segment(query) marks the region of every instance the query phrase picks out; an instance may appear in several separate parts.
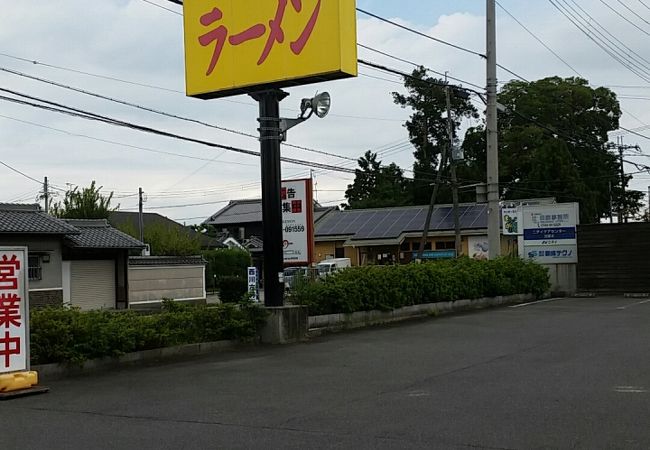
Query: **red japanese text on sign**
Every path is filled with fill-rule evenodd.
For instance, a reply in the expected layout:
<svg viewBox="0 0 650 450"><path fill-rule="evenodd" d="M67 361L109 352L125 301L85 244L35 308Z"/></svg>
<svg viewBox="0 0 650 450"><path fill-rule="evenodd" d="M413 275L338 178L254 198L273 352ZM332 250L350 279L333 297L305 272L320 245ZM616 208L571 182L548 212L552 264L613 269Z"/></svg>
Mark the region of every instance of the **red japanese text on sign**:
<svg viewBox="0 0 650 450"><path fill-rule="evenodd" d="M17 260L16 255L14 255L9 259L7 255L3 255L0 259L0 290L13 290L18 288L18 279L16 275L16 271L20 269L20 261Z"/></svg>
<svg viewBox="0 0 650 450"><path fill-rule="evenodd" d="M8 369L11 365L11 355L21 355L21 339L18 337L12 337L8 331L4 332L4 337L0 337L0 357L4 357L4 367Z"/></svg>
<svg viewBox="0 0 650 450"><path fill-rule="evenodd" d="M235 46L241 45L249 41L258 39L268 34L265 46L257 62L258 66L262 65L268 58L275 44L283 44L285 40L285 33L282 26L289 0L277 0L278 4L274 18L270 19L267 26L262 23L254 24L250 27L238 33L230 35L227 26L218 23L223 17L223 11L216 7L200 17L200 24L204 27L216 26L215 28L200 36L198 40L201 46L206 47L214 43L214 49L211 60L206 71L206 75L211 75L216 67L226 43ZM317 4L301 34L290 45L291 51L296 55L300 55L307 44L317 23L321 8L321 0L318 0ZM302 13L302 0L290 0L295 13Z"/></svg>
<svg viewBox="0 0 650 450"><path fill-rule="evenodd" d="M20 306L21 298L16 294L0 294L0 328L8 328L12 325L17 327L21 327L21 318Z"/></svg>

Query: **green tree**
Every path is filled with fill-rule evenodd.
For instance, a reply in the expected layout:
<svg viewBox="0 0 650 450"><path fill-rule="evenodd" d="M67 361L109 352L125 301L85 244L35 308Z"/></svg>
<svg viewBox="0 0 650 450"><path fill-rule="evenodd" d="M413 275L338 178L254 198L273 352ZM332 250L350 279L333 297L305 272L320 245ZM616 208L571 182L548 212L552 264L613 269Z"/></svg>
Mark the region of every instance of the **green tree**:
<svg viewBox="0 0 650 450"><path fill-rule="evenodd" d="M110 213L118 209L119 205L113 208L110 206L113 196L113 192L106 196L101 194L102 187L96 187L96 182L93 180L90 186L86 188L82 188L81 191L76 187L66 192L62 203L58 202L51 207L51 214L56 217L68 219L107 219Z"/></svg>
<svg viewBox="0 0 650 450"><path fill-rule="evenodd" d="M355 170L355 180L347 189L345 195L348 203L345 207L351 209L390 207L409 205L411 201L408 182L404 177L402 169L393 163L388 166L382 166L375 153L367 151L365 155L358 160L359 168Z"/></svg>
<svg viewBox="0 0 650 450"><path fill-rule="evenodd" d="M405 86L408 91L408 96L396 92L392 94L395 103L403 108L411 108L413 113L405 125L409 133L410 139L416 149L414 153L415 161L413 166L414 178L412 185L412 203L417 204L428 204L430 199L433 188L432 183L436 176L442 151L445 147L449 146L445 84L443 80L428 77L426 69L422 67L413 71L412 77L405 77ZM458 144L458 132L464 118L479 118L478 112L469 99L462 96L451 94L451 104L454 138L454 144ZM441 202L451 201L451 194L449 188L445 187L438 196Z"/></svg>
<svg viewBox="0 0 650 450"><path fill-rule="evenodd" d="M200 237L189 230L179 226L170 226L160 223L154 223L144 227L144 242L149 244L152 256L189 256L201 254L201 246ZM139 240L139 231L135 224L129 221L119 226L121 231Z"/></svg>
<svg viewBox="0 0 650 450"><path fill-rule="evenodd" d="M620 165L617 156L608 151L608 133L618 128L621 111L616 95L607 88L591 88L585 79L551 77L532 82L512 81L505 85L499 94L498 102L505 107L499 114L499 137L500 179L503 199L517 199L537 197L554 197L560 202L580 202L581 223L594 223L608 215L610 203L610 185L615 209L622 203L632 215L637 213L640 206L638 195L630 191L624 197L619 175ZM485 174L486 149L484 125L467 130L464 145L468 166L461 176ZM625 180L626 187L631 178Z"/></svg>

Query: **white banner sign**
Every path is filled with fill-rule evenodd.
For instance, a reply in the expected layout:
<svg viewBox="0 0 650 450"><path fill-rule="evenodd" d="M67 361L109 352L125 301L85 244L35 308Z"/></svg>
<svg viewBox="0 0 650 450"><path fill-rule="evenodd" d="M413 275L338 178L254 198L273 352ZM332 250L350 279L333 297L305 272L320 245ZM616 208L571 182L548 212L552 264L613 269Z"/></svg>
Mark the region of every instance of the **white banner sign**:
<svg viewBox="0 0 650 450"><path fill-rule="evenodd" d="M29 340L28 292L27 288L28 268L27 247L14 247L12 248L0 248L0 373L25 371L29 369Z"/></svg>
<svg viewBox="0 0 650 450"><path fill-rule="evenodd" d="M302 264L307 265L312 262L311 255L313 251L313 205L311 179L302 180L282 181L282 188L283 245L285 264Z"/></svg>

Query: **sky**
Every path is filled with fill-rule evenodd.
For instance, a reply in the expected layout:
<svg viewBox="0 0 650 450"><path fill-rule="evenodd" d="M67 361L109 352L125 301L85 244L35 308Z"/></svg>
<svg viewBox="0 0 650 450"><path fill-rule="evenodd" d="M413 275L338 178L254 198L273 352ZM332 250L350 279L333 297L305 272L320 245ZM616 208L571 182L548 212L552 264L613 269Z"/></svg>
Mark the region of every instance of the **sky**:
<svg viewBox="0 0 650 450"><path fill-rule="evenodd" d="M112 191L120 210L137 211L137 188L142 187L146 195L145 212L156 212L187 224L200 223L232 200L261 197L259 158L215 149L0 101L0 163L0 192L0 202L34 202L42 188L41 181L47 176L58 201L69 186L87 186L94 180L107 193ZM0 67L247 134L256 134L257 108L253 100L245 96L206 101L185 97L183 33L180 7L165 0L103 0L91 4L84 0L33 0L8 4L0 18ZM555 75L567 77L578 73L597 86L610 86L619 96L624 113L620 125L650 135L643 127L650 122L650 78L643 79L612 58L568 21L549 1L498 0L498 62L529 81ZM342 156L346 159L285 147L282 155L336 166L354 168L354 160L369 150L377 151L385 164L395 162L406 169L413 164L412 148L403 124L410 112L393 104L391 92L405 92L397 77L361 66L358 78L287 89L291 95L281 103L283 116L296 117L300 99L328 90L333 100L331 113L324 120L314 118L290 131L288 143ZM441 39L485 53L485 1L407 0L398 1L358 0L358 7ZM255 139L97 99L0 70L0 87L131 122L205 140L257 151L260 143ZM480 86L485 86L485 62L478 58L358 13L358 42ZM553 0L580 6L626 46L628 55L642 65L650 60L650 1L621 0L630 10L614 0ZM317 200L326 205L340 204L353 175L316 169ZM403 71L411 71L411 66L360 48L359 57ZM283 179L310 176L309 167L283 163ZM624 133L625 144L637 144L650 156L650 140ZM635 175L631 188L648 191L650 175ZM504 11L513 15L559 56L552 54ZM645 155L628 157L644 165L650 162ZM513 76L500 70L499 82L508 82Z"/></svg>

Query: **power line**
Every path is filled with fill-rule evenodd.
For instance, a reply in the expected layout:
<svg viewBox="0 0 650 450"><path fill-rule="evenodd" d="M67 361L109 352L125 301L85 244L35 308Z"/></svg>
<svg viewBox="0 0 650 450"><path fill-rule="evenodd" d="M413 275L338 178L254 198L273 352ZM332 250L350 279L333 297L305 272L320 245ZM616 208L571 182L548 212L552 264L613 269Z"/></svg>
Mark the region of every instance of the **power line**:
<svg viewBox="0 0 650 450"><path fill-rule="evenodd" d="M637 132L631 129L630 129L623 127L618 127L621 129L629 133L634 135L645 139L650 140L650 137Z"/></svg>
<svg viewBox="0 0 650 450"><path fill-rule="evenodd" d="M193 138L149 127L115 119L79 109L63 105L53 102L14 91L0 88L0 91L7 92L17 96L44 103L48 106L4 96L0 96L0 100L2 100L36 108L80 118L97 121L120 127L132 129L138 131L170 138L202 145L214 148L218 148L238 153L259 157L259 153L254 151L207 141ZM343 168L322 163L315 162L286 157L282 157L281 160L287 163L336 171L351 172Z"/></svg>
<svg viewBox="0 0 650 450"><path fill-rule="evenodd" d="M158 154L166 155L207 162L212 161L212 159L159 150L134 145L121 142L103 139L83 134L74 133L69 131L49 126L4 115L0 115L0 117L9 120L57 132L71 136L83 138L95 141L123 147L135 149ZM257 167L257 164L247 164L238 162L224 161L218 161L219 163L253 167Z"/></svg>
<svg viewBox="0 0 650 450"><path fill-rule="evenodd" d="M163 6L149 0L141 0L144 2L151 5L167 11L171 12L180 16L184 15L183 14L169 8L167 8Z"/></svg>
<svg viewBox="0 0 650 450"><path fill-rule="evenodd" d="M550 52L567 67L574 72L580 77L584 78L577 70L556 52L552 49L540 38L536 35L518 19L509 11L500 4L500 2L496 1L496 5L515 21L517 23L535 39Z"/></svg>
<svg viewBox="0 0 650 450"><path fill-rule="evenodd" d="M611 6L606 2L604 0L600 0L600 2L613 12L620 17L625 21L633 26L640 31L649 36L650 36L650 33L649 33L628 18L622 14L617 10Z"/></svg>
<svg viewBox="0 0 650 450"><path fill-rule="evenodd" d="M440 76L444 76L455 81L469 85L478 89L484 89L484 87L452 76L432 69L427 67L408 60L388 53L363 44L356 44L361 48L390 58L404 63L412 65L416 67L423 67L427 71L435 74Z"/></svg>
<svg viewBox="0 0 650 450"><path fill-rule="evenodd" d="M497 1L496 3L500 9L501 9L508 15L536 40L571 70L577 74L580 78L586 78L549 46L531 30L518 19L509 11L504 7ZM628 111L621 109L624 113L629 115L640 123L645 126L646 124L637 117ZM585 11L574 1L575 4L592 19L590 15ZM615 37L616 36L610 34L614 39L618 39ZM601 25L598 23L599 27ZM608 31L605 29L606 33ZM650 86L646 87L650 88Z"/></svg>
<svg viewBox="0 0 650 450"><path fill-rule="evenodd" d="M616 1L638 18L642 21L649 25L650 25L650 22L640 15L626 4L620 0L618 0Z"/></svg>
<svg viewBox="0 0 650 450"><path fill-rule="evenodd" d="M589 21L582 16L568 4L560 6L560 0L557 0L557 3L552 0L549 0L550 3L588 38L594 42L599 47L613 59L634 74L646 82L650 81L650 76L645 68L638 62L630 59L623 55L616 48L606 42L601 38L593 35L588 29L589 25L593 28ZM594 28L596 32L603 36L601 32ZM611 43L611 40L604 38ZM586 22L581 22L580 18Z"/></svg>
<svg viewBox="0 0 650 450"><path fill-rule="evenodd" d="M151 210L154 209L158 210L163 209L173 209L190 207L203 206L219 204L228 203L231 201L229 200L219 200L221 201L208 202L189 204L172 205L162 206L149 206L147 209ZM121 211L127 211L134 210L137 208L125 208Z"/></svg>
<svg viewBox="0 0 650 450"><path fill-rule="evenodd" d="M35 182L40 185L42 185L42 181L36 179L17 169L2 161L0 161L0 164L14 172L30 180Z"/></svg>
<svg viewBox="0 0 650 450"><path fill-rule="evenodd" d="M248 133L217 125L195 119L174 114L115 98L107 96L61 83L27 74L16 70L0 67L1 71L25 78L51 85L64 89L90 96L115 103L134 108L159 115L184 121L197 124L215 129L234 134L258 140L258 136ZM307 147L284 143L282 143L286 146L310 152L341 159L354 160L353 158Z"/></svg>
<svg viewBox="0 0 650 450"><path fill-rule="evenodd" d="M597 30L597 28L590 24L594 23L608 35L624 48L623 53L627 56L633 59L636 57L648 64L650 64L650 60L647 59L642 55L634 50L619 39L604 26L598 21L584 8L575 0L570 0L580 12L590 20L587 23ZM562 0L566 3L568 0ZM625 50L629 51L631 53L627 53ZM621 49L618 45L616 48ZM612 42L608 40L608 42Z"/></svg>
<svg viewBox="0 0 650 450"><path fill-rule="evenodd" d="M356 8L356 10L366 15L374 18L417 35L450 47L485 59L485 55L476 51L460 46L432 36L396 22L385 18L365 10L361 8Z"/></svg>
<svg viewBox="0 0 650 450"><path fill-rule="evenodd" d="M2 56L19 61L50 68L91 77L101 79L112 81L135 86L148 88L167 92L185 94L183 91L171 89L169 88L143 83L126 80L110 76L93 73L47 63L36 60L32 60L25 58L1 52L0 51L0 56ZM244 104L248 105L250 104L246 103Z"/></svg>

